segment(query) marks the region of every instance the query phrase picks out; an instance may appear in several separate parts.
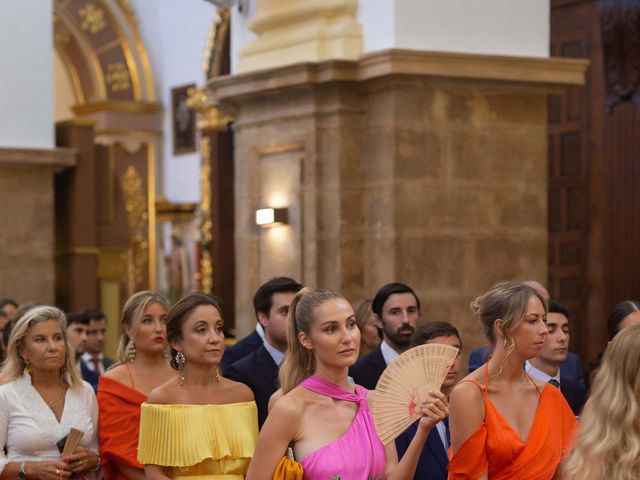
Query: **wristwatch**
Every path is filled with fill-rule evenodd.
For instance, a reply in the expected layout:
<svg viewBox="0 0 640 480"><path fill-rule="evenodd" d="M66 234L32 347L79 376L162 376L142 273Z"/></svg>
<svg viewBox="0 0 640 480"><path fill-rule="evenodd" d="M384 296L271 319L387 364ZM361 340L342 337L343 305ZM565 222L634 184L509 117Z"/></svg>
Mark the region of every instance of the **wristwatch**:
<svg viewBox="0 0 640 480"><path fill-rule="evenodd" d="M27 480L26 469L25 471L26 463L27 462L22 462L20 465L19 469L18 476L20 480Z"/></svg>

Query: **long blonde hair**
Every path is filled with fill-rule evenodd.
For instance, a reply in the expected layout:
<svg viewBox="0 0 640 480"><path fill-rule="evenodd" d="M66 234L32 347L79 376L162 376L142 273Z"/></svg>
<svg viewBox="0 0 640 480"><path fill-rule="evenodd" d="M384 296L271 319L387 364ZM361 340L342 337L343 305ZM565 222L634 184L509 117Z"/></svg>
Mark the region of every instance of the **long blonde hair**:
<svg viewBox="0 0 640 480"><path fill-rule="evenodd" d="M604 354L602 363L595 376L590 399L580 424L576 446L564 465L565 478L574 479L594 479L637 480L640 469L640 325L623 329L613 340Z"/></svg>
<svg viewBox="0 0 640 480"><path fill-rule="evenodd" d="M300 340L298 334L302 332L309 335L314 317L313 312L316 307L331 299L343 299L342 295L332 290L303 288L295 296L289 308L287 320L287 350L279 371L279 379L282 390L286 394L315 372L316 362L312 351L305 349Z"/></svg>
<svg viewBox="0 0 640 480"><path fill-rule="evenodd" d="M153 303L157 303L163 306L169 311L169 305L165 298L153 291L142 291L134 294L126 301L123 307L120 324L121 332L117 353L117 357L120 363L127 363L127 353L133 343L133 339L126 333L127 327L136 329L142 319L147 308Z"/></svg>
<svg viewBox="0 0 640 480"><path fill-rule="evenodd" d="M7 347L7 356L0 371L0 378L3 383L7 383L22 377L26 364L20 353L25 344L25 339L28 332L35 324L50 320L58 321L65 343L65 356L64 365L61 371L60 379L68 388L75 388L83 383L75 364L74 352L67 339L66 332L66 316L59 308L44 305L31 308L16 320L12 328Z"/></svg>

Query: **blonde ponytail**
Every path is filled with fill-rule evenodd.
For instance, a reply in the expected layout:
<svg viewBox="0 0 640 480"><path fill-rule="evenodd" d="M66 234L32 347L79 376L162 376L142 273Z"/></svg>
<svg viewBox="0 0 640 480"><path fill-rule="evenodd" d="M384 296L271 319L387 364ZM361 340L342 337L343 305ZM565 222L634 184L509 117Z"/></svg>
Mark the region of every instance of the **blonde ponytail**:
<svg viewBox="0 0 640 480"><path fill-rule="evenodd" d="M344 298L334 290L302 288L295 296L289 308L287 320L287 350L279 371L279 382L284 394L290 391L315 372L316 362L314 353L303 346L299 338L299 333L303 332L308 336L310 332L313 316L313 310L328 300Z"/></svg>

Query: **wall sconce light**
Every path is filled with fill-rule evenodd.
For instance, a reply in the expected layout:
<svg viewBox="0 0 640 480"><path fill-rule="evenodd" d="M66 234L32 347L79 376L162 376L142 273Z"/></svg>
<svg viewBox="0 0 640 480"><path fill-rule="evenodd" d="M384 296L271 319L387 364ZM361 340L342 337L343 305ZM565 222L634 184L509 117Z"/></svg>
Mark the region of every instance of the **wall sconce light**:
<svg viewBox="0 0 640 480"><path fill-rule="evenodd" d="M256 210L255 218L256 224L263 227L270 227L288 224L288 208L263 208Z"/></svg>

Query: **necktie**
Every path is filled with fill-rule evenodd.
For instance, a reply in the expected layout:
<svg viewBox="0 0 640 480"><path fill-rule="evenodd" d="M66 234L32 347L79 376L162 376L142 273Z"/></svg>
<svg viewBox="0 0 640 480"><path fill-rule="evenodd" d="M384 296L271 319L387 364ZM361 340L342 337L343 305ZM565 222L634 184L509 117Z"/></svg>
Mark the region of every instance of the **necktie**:
<svg viewBox="0 0 640 480"><path fill-rule="evenodd" d="M560 384L556 379L552 378L547 382L557 388L560 388Z"/></svg>
<svg viewBox="0 0 640 480"><path fill-rule="evenodd" d="M100 366L100 361L99 357L95 357L95 356L91 358L91 361L94 367L94 371L98 373L101 373Z"/></svg>

